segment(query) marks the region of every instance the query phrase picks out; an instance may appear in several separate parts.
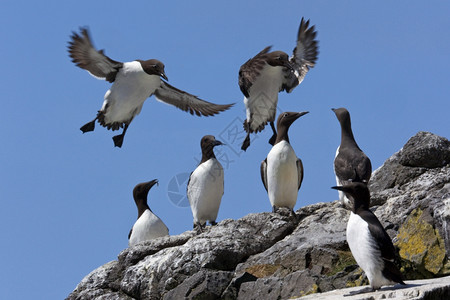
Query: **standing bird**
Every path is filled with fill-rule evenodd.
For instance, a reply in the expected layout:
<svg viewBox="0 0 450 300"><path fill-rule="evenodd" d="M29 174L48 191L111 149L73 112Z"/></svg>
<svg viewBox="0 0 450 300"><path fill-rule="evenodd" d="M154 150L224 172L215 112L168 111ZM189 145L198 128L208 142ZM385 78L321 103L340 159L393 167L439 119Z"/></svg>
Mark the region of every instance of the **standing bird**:
<svg viewBox="0 0 450 300"><path fill-rule="evenodd" d="M358 264L366 274L372 289L377 291L381 286L399 283L404 285L401 273L393 262L396 257L395 249L389 236L377 218L369 208L370 198L370 193L365 183L357 182L349 182L342 186L336 186L331 188L344 192L351 203L351 212L346 231L347 241L353 256Z"/></svg>
<svg viewBox="0 0 450 300"><path fill-rule="evenodd" d="M151 181L142 183L136 185L133 191L133 197L138 210L138 216L137 220L130 231L128 236L129 242L129 246L133 246L141 242L168 235L169 231L167 227L160 218L155 215L148 206L147 200L148 192L154 185L158 183L157 179Z"/></svg>
<svg viewBox="0 0 450 300"><path fill-rule="evenodd" d="M365 154L359 147L356 142L352 131L350 115L346 108L331 109L332 110L336 115L341 127L341 144L338 146L334 162L334 170L336 177L336 181L337 185L341 186L351 181L361 181L367 184L371 176L372 168L370 159ZM343 205L349 205L348 200L343 192L339 191L339 197Z"/></svg>
<svg viewBox="0 0 450 300"><path fill-rule="evenodd" d="M239 85L241 90L245 97L244 102L246 109L246 119L244 122L244 128L247 133L246 137L242 145L241 149L245 151L250 145L250 133L256 133L262 131L269 121L274 134L268 142L273 146L276 139L276 132L274 124L278 99L278 93L282 91L289 93L302 82L310 68L314 67L317 59L318 51L318 43L315 39L316 33L313 26L309 27L309 20L305 22L302 18L298 32L296 46L293 51L293 55L290 59L285 52L280 51L269 52L272 46L268 46L255 56L242 65L239 71Z"/></svg>
<svg viewBox="0 0 450 300"><path fill-rule="evenodd" d="M279 115L277 122L277 128L278 134L274 145L268 155L266 159L262 161L260 169L262 181L267 192L274 212L276 212L277 207L288 207L292 213L297 200L297 196L303 179L303 168L302 161L296 155L289 142L288 131L292 123L300 117L309 112L285 112Z"/></svg>
<svg viewBox="0 0 450 300"><path fill-rule="evenodd" d="M212 225L216 225L216 220L219 208L224 191L224 174L223 167L216 158L214 154L213 148L219 145L223 145L223 143L215 139L215 137L211 135L206 135L201 140L202 159L198 166L190 175L187 187L187 195L193 215L194 227L200 230L205 226L207 220Z"/></svg>
<svg viewBox="0 0 450 300"><path fill-rule="evenodd" d="M113 137L115 146L121 147L127 130L134 117L140 113L144 102L148 97L155 95L158 100L177 107L182 110L201 116L211 116L228 109L234 104L219 105L202 100L195 96L171 86L160 78L168 80L164 70L164 64L156 59L144 60L137 60L122 63L111 59L105 55L103 50L97 51L93 45L87 29L82 27L80 35L74 32L68 46L71 59L77 66L88 71L92 75L97 78L106 80L112 84L111 88L105 93L103 105L95 119L80 128L83 133L95 130L95 120L101 125L114 131L123 128L122 134Z"/></svg>

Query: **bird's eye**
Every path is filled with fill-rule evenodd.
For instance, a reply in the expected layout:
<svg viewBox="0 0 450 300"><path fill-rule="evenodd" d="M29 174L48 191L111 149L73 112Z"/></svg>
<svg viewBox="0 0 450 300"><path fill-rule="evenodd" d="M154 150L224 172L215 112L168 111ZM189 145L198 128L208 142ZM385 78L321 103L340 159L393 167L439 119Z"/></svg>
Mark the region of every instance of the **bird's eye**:
<svg viewBox="0 0 450 300"><path fill-rule="evenodd" d="M288 113L284 113L283 117L287 117L288 115Z"/></svg>

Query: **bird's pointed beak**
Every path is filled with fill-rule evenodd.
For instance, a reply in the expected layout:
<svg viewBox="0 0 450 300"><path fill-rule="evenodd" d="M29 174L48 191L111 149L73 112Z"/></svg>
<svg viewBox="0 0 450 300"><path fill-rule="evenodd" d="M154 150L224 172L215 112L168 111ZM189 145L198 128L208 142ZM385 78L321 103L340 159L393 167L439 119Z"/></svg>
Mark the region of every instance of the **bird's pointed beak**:
<svg viewBox="0 0 450 300"><path fill-rule="evenodd" d="M309 111L304 111L302 112L298 112L298 113L297 116L298 114L297 118L298 118L309 113Z"/></svg>
<svg viewBox="0 0 450 300"><path fill-rule="evenodd" d="M167 81L169 81L167 76L166 75L164 71L162 72L161 72L160 76L166 80Z"/></svg>
<svg viewBox="0 0 450 300"><path fill-rule="evenodd" d="M147 189L148 187L149 191L155 184L158 185L159 183L158 179L153 179L155 180L152 180L148 182L145 185Z"/></svg>
<svg viewBox="0 0 450 300"><path fill-rule="evenodd" d="M309 111L302 111L304 112L299 112L292 115L290 119L293 121L291 122L293 122L302 116L309 113Z"/></svg>
<svg viewBox="0 0 450 300"><path fill-rule="evenodd" d="M213 144L213 146L224 145L225 145L225 144L218 140L215 140Z"/></svg>
<svg viewBox="0 0 450 300"><path fill-rule="evenodd" d="M333 188L331 189L339 190L344 192L348 190L345 186L334 186L330 188Z"/></svg>

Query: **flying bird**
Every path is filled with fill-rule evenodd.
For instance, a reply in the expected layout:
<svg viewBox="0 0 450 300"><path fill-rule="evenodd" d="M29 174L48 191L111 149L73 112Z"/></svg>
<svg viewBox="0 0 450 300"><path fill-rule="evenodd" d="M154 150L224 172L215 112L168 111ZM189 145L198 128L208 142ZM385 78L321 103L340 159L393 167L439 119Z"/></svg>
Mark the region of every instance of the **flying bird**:
<svg viewBox="0 0 450 300"><path fill-rule="evenodd" d="M284 112L279 115L277 122L277 137L275 142L266 159L262 161L260 169L262 181L269 197L270 202L274 213L280 207L288 207L293 215L293 209L297 201L297 197L303 178L304 173L302 161L296 155L290 143L288 133L289 128L295 120L309 112Z"/></svg>
<svg viewBox="0 0 450 300"><path fill-rule="evenodd" d="M293 55L289 58L288 54L282 51L276 51L270 52L271 46L265 48L255 56L241 66L239 72L239 83L240 89L244 96L244 102L246 109L246 119L243 125L247 134L241 147L245 151L250 145L250 133L256 133L262 131L268 121L273 131L273 135L268 142L273 145L276 139L276 131L274 123L275 119L278 99L278 93L282 91L289 93L302 82L308 71L315 66L318 54L318 42L315 38L317 33L314 26L309 27L309 20L305 21L302 17L297 36L297 44L293 51Z"/></svg>
<svg viewBox="0 0 450 300"><path fill-rule="evenodd" d="M201 231L203 227L205 227L207 220L212 225L216 225L216 220L221 201L224 191L224 173L223 168L219 161L217 160L213 150L215 146L222 145L224 144L220 141L216 140L214 136L210 135L206 135L201 140L202 158L198 166L190 175L187 187L187 195L191 208L193 216L194 228L195 228Z"/></svg>
<svg viewBox="0 0 450 300"><path fill-rule="evenodd" d="M94 47L87 28L81 28L81 34L73 32L68 48L69 54L75 64L79 67L86 70L95 77L112 83L111 87L105 94L102 108L98 112L94 120L82 126L80 130L84 133L94 130L96 120L101 125L114 131L123 128L122 134L113 137L115 147L121 147L127 130L134 117L139 114L146 99L153 95L160 101L174 106L182 110L198 116L211 116L228 109L235 104L227 104L221 105L208 102L168 84L164 64L156 59L142 60L138 59L130 62L121 62L113 60L104 54L104 50L97 51Z"/></svg>
<svg viewBox="0 0 450 300"><path fill-rule="evenodd" d="M366 183L358 182L349 182L344 185L331 187L345 193L351 204L351 211L347 226L346 233L347 241L350 248L351 252L357 263L363 270L367 276L372 290L377 290L386 285L390 285L398 283L404 285L401 272L394 263L396 256L396 252L392 242L389 236L377 218L369 208L370 198L370 193Z"/></svg>
<svg viewBox="0 0 450 300"><path fill-rule="evenodd" d="M336 151L336 154L334 162L334 170L336 178L336 183L340 186L344 185L348 182L355 181L360 181L367 184L370 179L372 170L371 161L363 151L359 147L356 142L352 131L350 115L347 109L343 108L336 109L332 109L336 116L340 124L341 130L341 142ZM339 196L341 201L344 206L349 205L349 201L343 192L339 191Z"/></svg>
<svg viewBox="0 0 450 300"><path fill-rule="evenodd" d="M129 242L129 246L133 246L138 243L154 239L160 237L169 235L169 231L167 227L160 218L155 215L150 208L147 201L148 193L153 186L159 182L156 179L151 181L138 184L133 190L133 197L138 210L138 216L137 220L130 231L128 236Z"/></svg>

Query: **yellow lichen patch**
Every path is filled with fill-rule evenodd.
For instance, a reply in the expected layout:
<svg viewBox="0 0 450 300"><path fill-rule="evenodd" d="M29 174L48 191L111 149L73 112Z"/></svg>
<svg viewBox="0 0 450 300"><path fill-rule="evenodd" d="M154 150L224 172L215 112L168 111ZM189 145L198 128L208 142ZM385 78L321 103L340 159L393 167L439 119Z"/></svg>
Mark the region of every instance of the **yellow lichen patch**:
<svg viewBox="0 0 450 300"><path fill-rule="evenodd" d="M297 296L289 298L290 299L295 299L299 297L302 297L307 295L319 293L320 291L319 286L317 284L313 284L311 287L311 289L305 292L306 291L301 291L299 296Z"/></svg>
<svg viewBox="0 0 450 300"><path fill-rule="evenodd" d="M423 217L423 211L418 207L417 209L413 210L405 223L400 227L395 245L399 247L400 251L399 253L402 258L424 268L431 273L436 274L441 270L445 256L445 249L443 241L438 231L434 229L432 225L425 221Z"/></svg>
<svg viewBox="0 0 450 300"><path fill-rule="evenodd" d="M359 268L357 272L362 274L354 281L347 281L346 286L347 287L353 287L360 286L364 285L368 283L367 279L363 272L361 268Z"/></svg>
<svg viewBox="0 0 450 300"><path fill-rule="evenodd" d="M447 259L442 269L441 270L440 276L441 275L445 275L450 274L450 261Z"/></svg>
<svg viewBox="0 0 450 300"><path fill-rule="evenodd" d="M245 271L253 275L258 278L261 278L269 276L275 273L281 266L279 265L266 264L262 264L260 265L254 265L250 267L248 267Z"/></svg>

